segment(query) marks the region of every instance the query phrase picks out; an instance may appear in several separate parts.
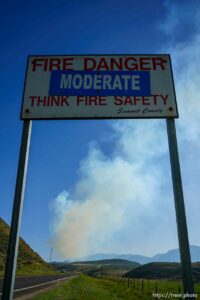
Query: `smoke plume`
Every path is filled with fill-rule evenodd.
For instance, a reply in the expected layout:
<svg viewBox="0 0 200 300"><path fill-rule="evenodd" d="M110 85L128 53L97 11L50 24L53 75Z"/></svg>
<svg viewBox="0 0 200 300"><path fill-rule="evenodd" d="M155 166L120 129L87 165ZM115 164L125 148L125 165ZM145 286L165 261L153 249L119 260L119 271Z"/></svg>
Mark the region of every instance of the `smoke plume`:
<svg viewBox="0 0 200 300"><path fill-rule="evenodd" d="M112 152L106 155L98 142L92 143L89 148L87 157L80 164L80 178L71 195L66 191L61 192L52 204L54 213L53 234L51 242L55 250L64 258L78 257L99 252L130 252L150 255L160 251L165 251L178 245L177 238L173 199L166 130L165 121L151 120L127 120L108 122L111 126L109 136L113 144ZM180 118L177 122L178 136L188 219L190 238L193 243L200 244L198 229L200 223L198 216L198 201L197 197L198 185L198 172L200 165L198 157L200 150L199 136L200 132L199 122L200 118L199 92L200 82L199 67L200 47L200 34L194 29L195 34L186 42L180 41L176 44L173 38L162 52L170 52L172 59ZM183 20L173 19L177 9L186 11L187 7L174 5L169 1L167 1L169 12L166 22L162 24L162 29L168 35L179 31L180 23L183 27ZM193 27L197 25L193 14Z"/></svg>

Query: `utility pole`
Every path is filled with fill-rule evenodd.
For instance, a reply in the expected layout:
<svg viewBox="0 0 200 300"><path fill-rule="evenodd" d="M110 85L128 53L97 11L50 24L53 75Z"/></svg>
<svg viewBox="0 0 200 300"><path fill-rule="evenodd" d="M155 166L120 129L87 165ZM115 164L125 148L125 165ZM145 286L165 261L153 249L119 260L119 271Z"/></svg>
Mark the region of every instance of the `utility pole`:
<svg viewBox="0 0 200 300"><path fill-rule="evenodd" d="M53 250L53 248L51 248L50 254L49 263L51 263L52 256Z"/></svg>

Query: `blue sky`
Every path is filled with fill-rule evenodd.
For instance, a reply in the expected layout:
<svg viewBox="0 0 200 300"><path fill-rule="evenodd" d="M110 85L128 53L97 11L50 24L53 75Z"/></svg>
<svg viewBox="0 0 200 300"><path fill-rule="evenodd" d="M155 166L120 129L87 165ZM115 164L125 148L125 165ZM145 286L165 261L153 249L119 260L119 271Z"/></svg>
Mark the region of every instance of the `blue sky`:
<svg viewBox="0 0 200 300"><path fill-rule="evenodd" d="M152 255L178 246L172 191L165 122L156 120L106 121L34 121L33 125L24 208L21 230L21 235L43 258L48 259L53 246L55 259L92 254L99 252L136 253ZM46 54L89 54L130 53L134 54L147 53L171 53L180 118L177 122L177 128L190 240L191 244L200 245L198 230L200 223L198 215L198 175L200 165L198 155L200 149L198 124L200 114L198 90L200 79L198 70L199 58L199 43L200 35L198 24L200 5L198 1L131 1L107 0L97 1L39 1L10 1L1 5L0 19L1 41L1 77L0 81L1 99L1 117L0 121L1 151L0 215L10 224L22 127L22 123L19 119L25 74L27 55Z"/></svg>

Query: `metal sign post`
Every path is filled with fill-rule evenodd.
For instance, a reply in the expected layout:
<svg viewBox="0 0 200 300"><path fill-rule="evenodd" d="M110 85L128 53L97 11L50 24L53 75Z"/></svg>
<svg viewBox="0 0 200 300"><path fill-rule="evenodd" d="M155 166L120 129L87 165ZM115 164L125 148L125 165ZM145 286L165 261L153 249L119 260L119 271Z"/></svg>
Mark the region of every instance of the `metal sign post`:
<svg viewBox="0 0 200 300"><path fill-rule="evenodd" d="M32 123L31 119L26 121L24 121L19 159L17 176L16 183L14 201L11 226L10 231L6 264L4 280L3 287L2 300L13 300L13 294L15 278L17 259L19 240L19 235L20 229L23 204L25 187L27 168L29 151L30 141Z"/></svg>
<svg viewBox="0 0 200 300"><path fill-rule="evenodd" d="M176 135L175 122L173 118L169 119L166 119L167 125L168 140L169 146L170 157L171 167L173 186L175 206L177 224L179 245L181 262L182 268L182 274L184 290L184 294L193 294L194 292L192 273L191 259L190 252L188 236L186 217L185 211L183 191L179 160L178 149Z"/></svg>

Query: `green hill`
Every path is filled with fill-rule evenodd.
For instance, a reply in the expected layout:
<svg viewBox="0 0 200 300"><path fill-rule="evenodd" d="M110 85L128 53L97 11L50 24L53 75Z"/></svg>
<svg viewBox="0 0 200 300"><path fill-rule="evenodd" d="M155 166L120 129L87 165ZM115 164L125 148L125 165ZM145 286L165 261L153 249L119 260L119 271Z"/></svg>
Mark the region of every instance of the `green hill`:
<svg viewBox="0 0 200 300"><path fill-rule="evenodd" d="M174 263L157 262L153 263L150 263L146 264L127 272L124 276L125 277L133 278L154 279L163 279L174 280L178 280L182 278L181 269L181 264L179 263ZM200 280L200 263L194 263L192 264L193 272L193 277L195 281L199 282Z"/></svg>
<svg viewBox="0 0 200 300"><path fill-rule="evenodd" d="M19 251L17 265L17 272L20 273L44 273L52 271L52 267L41 258L37 253L33 251L29 245L21 238L20 237L19 246ZM1 217L0 220L0 270L1 274L4 271L7 252L8 243L9 235L9 227Z"/></svg>
<svg viewBox="0 0 200 300"><path fill-rule="evenodd" d="M110 265L121 266L125 267L130 268L130 267L135 268L140 266L140 264L136 262L128 261L130 260L120 259L105 259L103 260L88 261L80 262L75 262L72 264L82 264L99 265Z"/></svg>
<svg viewBox="0 0 200 300"><path fill-rule="evenodd" d="M122 275L128 271L141 265L139 263L121 259L104 259L106 260L89 261L85 261L69 263L64 262L62 263L52 263L52 264L56 269L64 272L77 274L78 273L83 273L89 275L95 276L108 275L113 275L115 274Z"/></svg>

